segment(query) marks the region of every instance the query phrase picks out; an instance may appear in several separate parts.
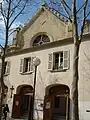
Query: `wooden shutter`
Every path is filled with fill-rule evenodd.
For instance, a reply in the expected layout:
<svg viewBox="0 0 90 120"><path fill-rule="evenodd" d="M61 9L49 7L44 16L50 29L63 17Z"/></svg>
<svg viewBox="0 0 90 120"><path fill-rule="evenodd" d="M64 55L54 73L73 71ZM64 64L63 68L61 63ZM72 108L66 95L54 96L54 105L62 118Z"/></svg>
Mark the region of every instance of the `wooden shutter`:
<svg viewBox="0 0 90 120"><path fill-rule="evenodd" d="M24 59L21 59L20 62L20 73L23 73L24 67Z"/></svg>
<svg viewBox="0 0 90 120"><path fill-rule="evenodd" d="M49 53L48 56L48 69L49 71L53 70L53 53Z"/></svg>
<svg viewBox="0 0 90 120"><path fill-rule="evenodd" d="M31 57L31 61L30 72L33 72L34 71L34 67L33 62L34 57Z"/></svg>
<svg viewBox="0 0 90 120"><path fill-rule="evenodd" d="M2 67L2 63L0 63L0 76L1 78L1 73Z"/></svg>
<svg viewBox="0 0 90 120"><path fill-rule="evenodd" d="M20 118L20 114L21 102L21 96L16 94L14 96L13 103L12 114L12 118Z"/></svg>
<svg viewBox="0 0 90 120"><path fill-rule="evenodd" d="M31 70L31 57L29 57L28 60L28 72L32 71Z"/></svg>
<svg viewBox="0 0 90 120"><path fill-rule="evenodd" d="M69 50L65 51L63 51L63 69L68 69L69 67L69 61L70 63L69 58Z"/></svg>
<svg viewBox="0 0 90 120"><path fill-rule="evenodd" d="M7 61L6 69L5 74L9 74L10 72L10 61Z"/></svg>

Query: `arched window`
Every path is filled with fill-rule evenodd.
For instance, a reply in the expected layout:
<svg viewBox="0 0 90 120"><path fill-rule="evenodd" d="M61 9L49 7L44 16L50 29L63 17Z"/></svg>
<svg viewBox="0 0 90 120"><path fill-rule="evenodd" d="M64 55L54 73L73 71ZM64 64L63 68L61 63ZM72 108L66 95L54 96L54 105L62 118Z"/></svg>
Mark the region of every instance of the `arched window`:
<svg viewBox="0 0 90 120"><path fill-rule="evenodd" d="M46 35L40 35L36 37L33 43L33 46L43 45L42 44L50 42L50 40L48 36Z"/></svg>

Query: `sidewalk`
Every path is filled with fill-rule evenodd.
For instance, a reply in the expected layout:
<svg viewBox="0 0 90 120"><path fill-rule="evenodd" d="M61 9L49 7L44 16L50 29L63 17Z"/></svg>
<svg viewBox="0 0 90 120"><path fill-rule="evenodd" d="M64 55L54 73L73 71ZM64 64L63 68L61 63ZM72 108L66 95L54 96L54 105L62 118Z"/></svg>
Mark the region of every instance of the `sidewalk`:
<svg viewBox="0 0 90 120"><path fill-rule="evenodd" d="M7 120L29 120L27 119L17 119L11 118L7 118Z"/></svg>
<svg viewBox="0 0 90 120"><path fill-rule="evenodd" d="M5 119L8 120L29 120L27 119L19 119L9 118ZM4 120L3 118L2 120Z"/></svg>

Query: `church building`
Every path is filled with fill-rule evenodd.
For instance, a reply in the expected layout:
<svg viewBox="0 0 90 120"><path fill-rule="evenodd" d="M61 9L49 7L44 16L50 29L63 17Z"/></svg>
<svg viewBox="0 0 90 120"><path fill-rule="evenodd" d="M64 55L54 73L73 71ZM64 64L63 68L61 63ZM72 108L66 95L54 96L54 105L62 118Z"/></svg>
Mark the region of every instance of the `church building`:
<svg viewBox="0 0 90 120"><path fill-rule="evenodd" d="M33 116L35 120L71 120L72 112L71 114L72 103L71 94L73 74L73 49L72 26L69 20L67 20L59 14L59 12L45 4L41 6L32 18L25 24L23 28L18 28L14 31L14 35L12 45L10 45L8 49L7 54L5 61L4 80L5 84L7 87L6 96L5 94L4 102L8 103L10 111L9 116L16 119L22 119L20 120L27 119L31 117L34 109L34 116ZM83 39L80 47L79 60L79 108L80 120L90 120L90 64L90 21L86 21L86 25L84 31ZM38 58L39 62L39 65L35 67L34 60ZM33 94L35 94L34 107L33 106Z"/></svg>

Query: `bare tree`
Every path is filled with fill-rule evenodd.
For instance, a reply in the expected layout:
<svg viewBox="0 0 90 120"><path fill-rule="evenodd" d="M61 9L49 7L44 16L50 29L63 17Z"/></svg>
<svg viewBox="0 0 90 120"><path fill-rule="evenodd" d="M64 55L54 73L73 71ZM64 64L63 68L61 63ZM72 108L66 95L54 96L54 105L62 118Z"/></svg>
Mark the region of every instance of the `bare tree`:
<svg viewBox="0 0 90 120"><path fill-rule="evenodd" d="M82 6L81 4L77 4L81 1L79 0L72 0L72 2L70 1L69 3L69 0L68 1L66 0L50 0L51 5L55 5L53 6L57 9L59 8L60 11L59 11L61 15L62 15L71 22L73 30L72 28L72 30L73 36L72 34L74 45L73 61L73 73L72 88L72 92L71 90L72 94L72 120L79 120L79 116L78 103L78 87L79 73L78 69L79 57L79 50L83 35L84 30L85 22L90 13L90 11L88 11L88 8L89 0L83 0L82 2ZM80 23L81 25L81 26L79 25ZM81 29L78 28L82 27L81 28Z"/></svg>
<svg viewBox="0 0 90 120"><path fill-rule="evenodd" d="M0 120L1 120L2 114L2 106L4 94L5 85L4 82L4 73L5 59L7 52L8 47L9 35L10 35L12 31L10 30L12 25L15 21L20 15L25 14L25 11L29 8L27 7L31 7L32 3L34 5L36 4L34 0L1 0L0 3L0 16L2 16L2 20L4 21L5 33L5 37L4 41L5 43L4 45L0 45L2 52L1 56L2 66L0 80L0 90L1 94L0 99L1 97L0 102Z"/></svg>

